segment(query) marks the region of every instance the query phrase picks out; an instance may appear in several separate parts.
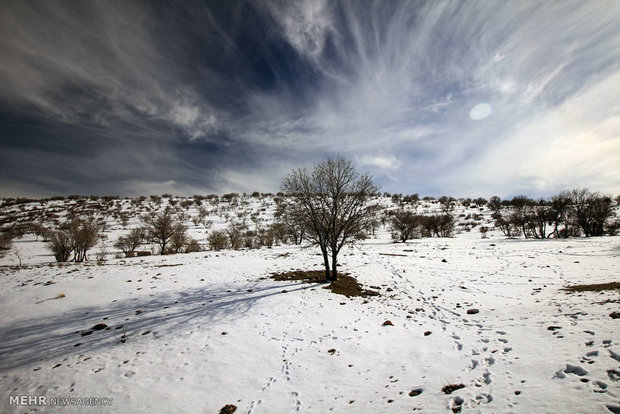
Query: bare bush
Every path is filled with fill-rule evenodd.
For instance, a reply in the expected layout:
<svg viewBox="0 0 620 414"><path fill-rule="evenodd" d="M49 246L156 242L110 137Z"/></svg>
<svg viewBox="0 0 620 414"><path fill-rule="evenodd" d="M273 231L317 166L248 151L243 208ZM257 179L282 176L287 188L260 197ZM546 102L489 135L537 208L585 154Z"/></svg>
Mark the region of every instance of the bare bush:
<svg viewBox="0 0 620 414"><path fill-rule="evenodd" d="M198 241L192 238L189 238L185 246L185 253L190 253L203 251Z"/></svg>
<svg viewBox="0 0 620 414"><path fill-rule="evenodd" d="M609 222L606 227L607 233L609 236L613 236L617 235L618 231L619 229L620 231L620 219L616 219L614 220Z"/></svg>
<svg viewBox="0 0 620 414"><path fill-rule="evenodd" d="M487 238L487 234L489 229L485 226L481 226L479 229L482 238Z"/></svg>
<svg viewBox="0 0 620 414"><path fill-rule="evenodd" d="M473 200L472 200L474 204L478 207L482 207L486 205L487 205L488 202L487 199L483 198L484 197L480 197Z"/></svg>
<svg viewBox="0 0 620 414"><path fill-rule="evenodd" d="M426 237L451 237L452 235L457 221L455 216L449 213L445 213L440 215L420 216L420 222L423 230L422 235Z"/></svg>
<svg viewBox="0 0 620 414"><path fill-rule="evenodd" d="M257 230L257 238L259 246L271 248L273 246L275 239L275 232L273 226L267 227L259 227Z"/></svg>
<svg viewBox="0 0 620 414"><path fill-rule="evenodd" d="M65 225L63 231L68 232L73 253L73 261L80 262L86 260L87 251L96 245L99 238L101 227L91 218L89 219L75 219Z"/></svg>
<svg viewBox="0 0 620 414"><path fill-rule="evenodd" d="M449 213L453 211L455 209L456 205L456 201L457 200L452 197L445 196L441 196L438 200L441 205L442 211L445 213Z"/></svg>
<svg viewBox="0 0 620 414"><path fill-rule="evenodd" d="M394 240L398 240L404 243L409 239L421 236L419 228L421 224L421 216L414 214L411 210L400 209L390 212L389 217L390 227L392 231L392 237Z"/></svg>
<svg viewBox="0 0 620 414"><path fill-rule="evenodd" d="M225 230L228 237L228 241L231 249L236 250L240 249L243 245L243 240L244 232L247 228L247 224L246 226L245 223L231 222Z"/></svg>
<svg viewBox="0 0 620 414"><path fill-rule="evenodd" d="M139 228L133 228L127 236L120 236L114 246L119 249L124 253L126 257L130 257L134 255L135 250L141 243L143 239L143 230Z"/></svg>
<svg viewBox="0 0 620 414"><path fill-rule="evenodd" d="M228 246L228 237L225 231L221 231L216 230L211 232L207 238L208 244L210 249L218 251L224 249Z"/></svg>
<svg viewBox="0 0 620 414"><path fill-rule="evenodd" d="M5 231L1 233L0 234L0 257L4 257L11 249L13 245L13 236L10 231Z"/></svg>
<svg viewBox="0 0 620 414"><path fill-rule="evenodd" d="M40 236L44 239L46 238L46 235L49 230L41 223L32 223L30 227L32 233L36 235L36 238L37 242Z"/></svg>
<svg viewBox="0 0 620 414"><path fill-rule="evenodd" d="M71 237L68 231L64 230L58 230L54 231L50 231L48 234L48 247L52 252L57 262L64 262L68 261L71 253L73 249L72 246Z"/></svg>
<svg viewBox="0 0 620 414"><path fill-rule="evenodd" d="M201 224L202 220L200 217L201 216L193 216L192 215L191 220L195 227Z"/></svg>
<svg viewBox="0 0 620 414"><path fill-rule="evenodd" d="M242 243L244 248L252 249L256 247L257 247L257 235L255 231L249 230L245 232L244 232L242 236Z"/></svg>

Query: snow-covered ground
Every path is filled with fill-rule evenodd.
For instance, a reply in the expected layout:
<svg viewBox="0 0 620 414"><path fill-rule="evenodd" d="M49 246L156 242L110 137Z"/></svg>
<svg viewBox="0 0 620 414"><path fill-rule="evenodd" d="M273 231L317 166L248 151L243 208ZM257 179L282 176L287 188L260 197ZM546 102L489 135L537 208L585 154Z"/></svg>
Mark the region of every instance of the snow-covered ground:
<svg viewBox="0 0 620 414"><path fill-rule="evenodd" d="M484 240L477 231L460 233L453 238L418 239L405 243L392 243L386 230L377 236L340 252L341 269L356 277L365 287L378 286L381 296L346 298L315 284L275 281L267 277L273 272L322 268L317 249L294 246L115 259L111 248L105 264L88 263L57 265L42 243L29 234L15 242L25 263L22 269L15 268L16 256L7 256L0 271L0 412L4 412L139 413L217 413L225 404L234 404L240 413L338 412L369 413L440 412L529 413L620 413L620 320L608 316L619 307L618 291L569 294L560 289L571 284L617 282L620 268L620 237L543 240L507 239L494 231ZM112 398L110 406L10 406L10 395ZM441 392L444 385L461 383L465 386L448 395Z"/></svg>

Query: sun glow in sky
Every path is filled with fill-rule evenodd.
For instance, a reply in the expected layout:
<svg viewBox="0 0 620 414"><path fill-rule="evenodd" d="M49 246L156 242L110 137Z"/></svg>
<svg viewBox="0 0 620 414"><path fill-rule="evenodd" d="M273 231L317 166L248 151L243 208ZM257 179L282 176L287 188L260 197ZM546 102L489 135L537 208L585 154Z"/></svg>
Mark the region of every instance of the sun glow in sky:
<svg viewBox="0 0 620 414"><path fill-rule="evenodd" d="M585 186L613 194L620 193L620 14L620 1L421 1L286 1L282 0L163 2L131 0L123 2L75 2L66 0L30 1L0 1L0 178L0 197L66 194L136 194L278 191L281 179L291 168L311 165L337 153L355 161L360 170L371 173L383 191L431 195L480 196L525 194L544 197L566 188Z"/></svg>
<svg viewBox="0 0 620 414"><path fill-rule="evenodd" d="M480 103L472 108L469 115L472 120L481 120L486 118L491 115L492 109L491 105L487 103Z"/></svg>

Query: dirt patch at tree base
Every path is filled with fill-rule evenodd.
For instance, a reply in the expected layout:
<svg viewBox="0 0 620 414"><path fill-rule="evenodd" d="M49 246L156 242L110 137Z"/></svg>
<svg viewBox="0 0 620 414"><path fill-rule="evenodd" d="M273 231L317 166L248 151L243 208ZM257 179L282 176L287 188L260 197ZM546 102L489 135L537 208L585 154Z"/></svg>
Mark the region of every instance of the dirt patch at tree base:
<svg viewBox="0 0 620 414"><path fill-rule="evenodd" d="M348 297L359 296L363 297L374 296L379 296L378 292L372 290L364 289L357 281L354 277L346 273L338 274L336 281L328 281L325 276L325 272L321 270L307 271L300 271L280 273L273 273L270 277L277 281L292 281L296 280L311 283L330 283L323 288L331 290L334 293L343 295Z"/></svg>
<svg viewBox="0 0 620 414"><path fill-rule="evenodd" d="M611 291L616 290L620 290L620 282L609 282L611 283L593 284L589 284L577 285L569 286L562 289L568 292L579 292L590 291L597 292L610 290Z"/></svg>

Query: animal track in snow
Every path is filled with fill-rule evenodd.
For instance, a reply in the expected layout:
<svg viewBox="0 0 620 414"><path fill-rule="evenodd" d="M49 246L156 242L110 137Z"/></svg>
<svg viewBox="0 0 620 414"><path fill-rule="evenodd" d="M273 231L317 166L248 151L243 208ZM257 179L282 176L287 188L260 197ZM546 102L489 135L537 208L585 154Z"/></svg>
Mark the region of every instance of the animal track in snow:
<svg viewBox="0 0 620 414"><path fill-rule="evenodd" d="M295 400L295 411L300 411L301 409L302 402L301 401L298 397L299 397L299 393L295 391L293 391L292 393L291 391L291 395Z"/></svg>
<svg viewBox="0 0 620 414"><path fill-rule="evenodd" d="M266 383L261 389L261 391L264 391L277 381L277 379L273 377L270 377Z"/></svg>
<svg viewBox="0 0 620 414"><path fill-rule="evenodd" d="M592 382L593 390L593 391L598 393L602 393L606 392L608 386L607 385L607 384L601 381L597 380L596 380Z"/></svg>
<svg viewBox="0 0 620 414"><path fill-rule="evenodd" d="M484 385L488 385L492 382L491 379L491 375L489 371L485 371L482 375L481 377L477 378L474 384L476 387L480 387Z"/></svg>
<svg viewBox="0 0 620 414"><path fill-rule="evenodd" d="M561 369L557 371L556 372L553 378L558 378L562 379L566 377L565 373L566 374L574 374L580 376L584 376L588 373L587 372L586 370L576 365L568 364L566 364L566 366L563 370Z"/></svg>
<svg viewBox="0 0 620 414"><path fill-rule="evenodd" d="M478 395L475 397L477 402L480 404L487 404L493 401L493 398L491 394L488 394L485 393Z"/></svg>
<svg viewBox="0 0 620 414"><path fill-rule="evenodd" d="M484 362L486 366L490 366L494 364L495 362L495 358L492 356L488 356L490 357L484 358Z"/></svg>
<svg viewBox="0 0 620 414"><path fill-rule="evenodd" d="M453 413L459 413L461 410L464 401L463 397L455 396L450 399L450 403L449 407Z"/></svg>

